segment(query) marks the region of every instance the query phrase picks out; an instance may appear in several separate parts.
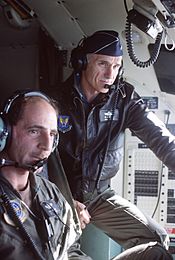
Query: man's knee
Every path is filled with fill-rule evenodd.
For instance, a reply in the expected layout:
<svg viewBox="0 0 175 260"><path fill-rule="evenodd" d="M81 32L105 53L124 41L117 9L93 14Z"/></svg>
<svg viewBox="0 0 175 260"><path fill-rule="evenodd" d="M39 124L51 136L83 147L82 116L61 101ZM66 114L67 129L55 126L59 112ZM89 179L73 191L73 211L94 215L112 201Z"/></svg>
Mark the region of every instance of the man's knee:
<svg viewBox="0 0 175 260"><path fill-rule="evenodd" d="M172 256L168 253L169 252L156 242L151 242L147 244L142 244L131 248L126 250L122 253L114 258L112 259L115 260L173 260Z"/></svg>
<svg viewBox="0 0 175 260"><path fill-rule="evenodd" d="M161 246L159 245L154 245L156 246L151 246L146 249L143 256L143 260L149 259L150 260L173 260L172 256L168 253L168 251Z"/></svg>

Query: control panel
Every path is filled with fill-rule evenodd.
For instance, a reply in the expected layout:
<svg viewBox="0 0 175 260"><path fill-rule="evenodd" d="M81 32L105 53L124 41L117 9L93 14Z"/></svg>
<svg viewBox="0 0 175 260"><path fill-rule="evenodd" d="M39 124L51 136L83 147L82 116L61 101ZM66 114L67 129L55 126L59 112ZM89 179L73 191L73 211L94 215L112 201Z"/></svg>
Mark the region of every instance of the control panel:
<svg viewBox="0 0 175 260"><path fill-rule="evenodd" d="M167 230L170 236L171 241L170 250L175 257L175 172L173 172L164 165L145 144L128 130L126 130L125 137L125 146L124 169L124 197L136 205L144 212L155 219L159 223ZM156 112L158 108L158 97L142 97L147 104L150 109ZM175 135L175 124L171 123L168 123L167 126L171 133Z"/></svg>

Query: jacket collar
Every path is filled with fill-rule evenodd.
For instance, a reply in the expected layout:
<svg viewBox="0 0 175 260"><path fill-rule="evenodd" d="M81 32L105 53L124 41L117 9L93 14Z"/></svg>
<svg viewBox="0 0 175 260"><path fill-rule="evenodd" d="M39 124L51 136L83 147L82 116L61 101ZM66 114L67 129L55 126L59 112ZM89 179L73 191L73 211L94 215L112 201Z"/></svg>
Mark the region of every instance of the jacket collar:
<svg viewBox="0 0 175 260"><path fill-rule="evenodd" d="M38 179L36 183L36 178L35 173L29 173L29 177L31 189L35 191L36 193L38 190L40 185L40 181L39 183ZM13 187L9 181L0 174L0 184L4 185L3 186L8 188L8 190L10 190L14 192L15 194L19 194L18 193Z"/></svg>

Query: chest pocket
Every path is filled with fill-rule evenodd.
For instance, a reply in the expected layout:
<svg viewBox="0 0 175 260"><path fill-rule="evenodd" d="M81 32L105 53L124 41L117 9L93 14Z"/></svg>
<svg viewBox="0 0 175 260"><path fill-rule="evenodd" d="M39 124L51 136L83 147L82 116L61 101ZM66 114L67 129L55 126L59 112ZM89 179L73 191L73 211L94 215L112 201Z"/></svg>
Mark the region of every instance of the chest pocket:
<svg viewBox="0 0 175 260"><path fill-rule="evenodd" d="M57 203L53 200L45 200L47 201L42 201L40 204L42 208L45 220L45 224L48 238L52 244L53 248L55 248L59 245L57 244L62 244L63 235L67 226L65 222L64 224L63 217L63 205L62 205L59 203Z"/></svg>

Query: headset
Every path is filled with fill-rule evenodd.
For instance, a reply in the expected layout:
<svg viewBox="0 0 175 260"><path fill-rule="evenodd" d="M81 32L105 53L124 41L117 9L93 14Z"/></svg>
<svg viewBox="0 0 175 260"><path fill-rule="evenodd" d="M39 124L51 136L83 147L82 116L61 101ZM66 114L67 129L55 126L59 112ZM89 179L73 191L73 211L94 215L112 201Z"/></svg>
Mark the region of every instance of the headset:
<svg viewBox="0 0 175 260"><path fill-rule="evenodd" d="M79 43L77 47L72 50L70 60L70 65L74 70L76 72L81 72L81 71L86 69L87 63L87 59L85 51L83 45L84 47L84 44L86 40L86 38L83 38Z"/></svg>
<svg viewBox="0 0 175 260"><path fill-rule="evenodd" d="M40 97L45 100L50 104L54 101L44 93L40 91L30 90L16 90L13 95L6 100L8 101L6 101L2 112L0 112L0 152L1 152L8 148L10 142L12 131L12 127L9 118L9 114L13 107L18 101L19 103L19 107L21 103L22 105L22 100L27 97ZM54 151L58 144L59 140L59 135L56 135L53 145L52 152Z"/></svg>
<svg viewBox="0 0 175 260"><path fill-rule="evenodd" d="M96 31L92 36L88 37L86 37L82 38L78 44L78 46L72 50L70 60L70 64L74 71L78 73L86 69L87 63L87 58L86 56L87 54L85 46L88 40L95 35L100 35L98 34L107 35L113 38L113 39L110 43L106 44L103 46L99 48L93 52L94 54L97 53L102 50L113 44L114 42L118 41L118 37L109 32L103 31Z"/></svg>

